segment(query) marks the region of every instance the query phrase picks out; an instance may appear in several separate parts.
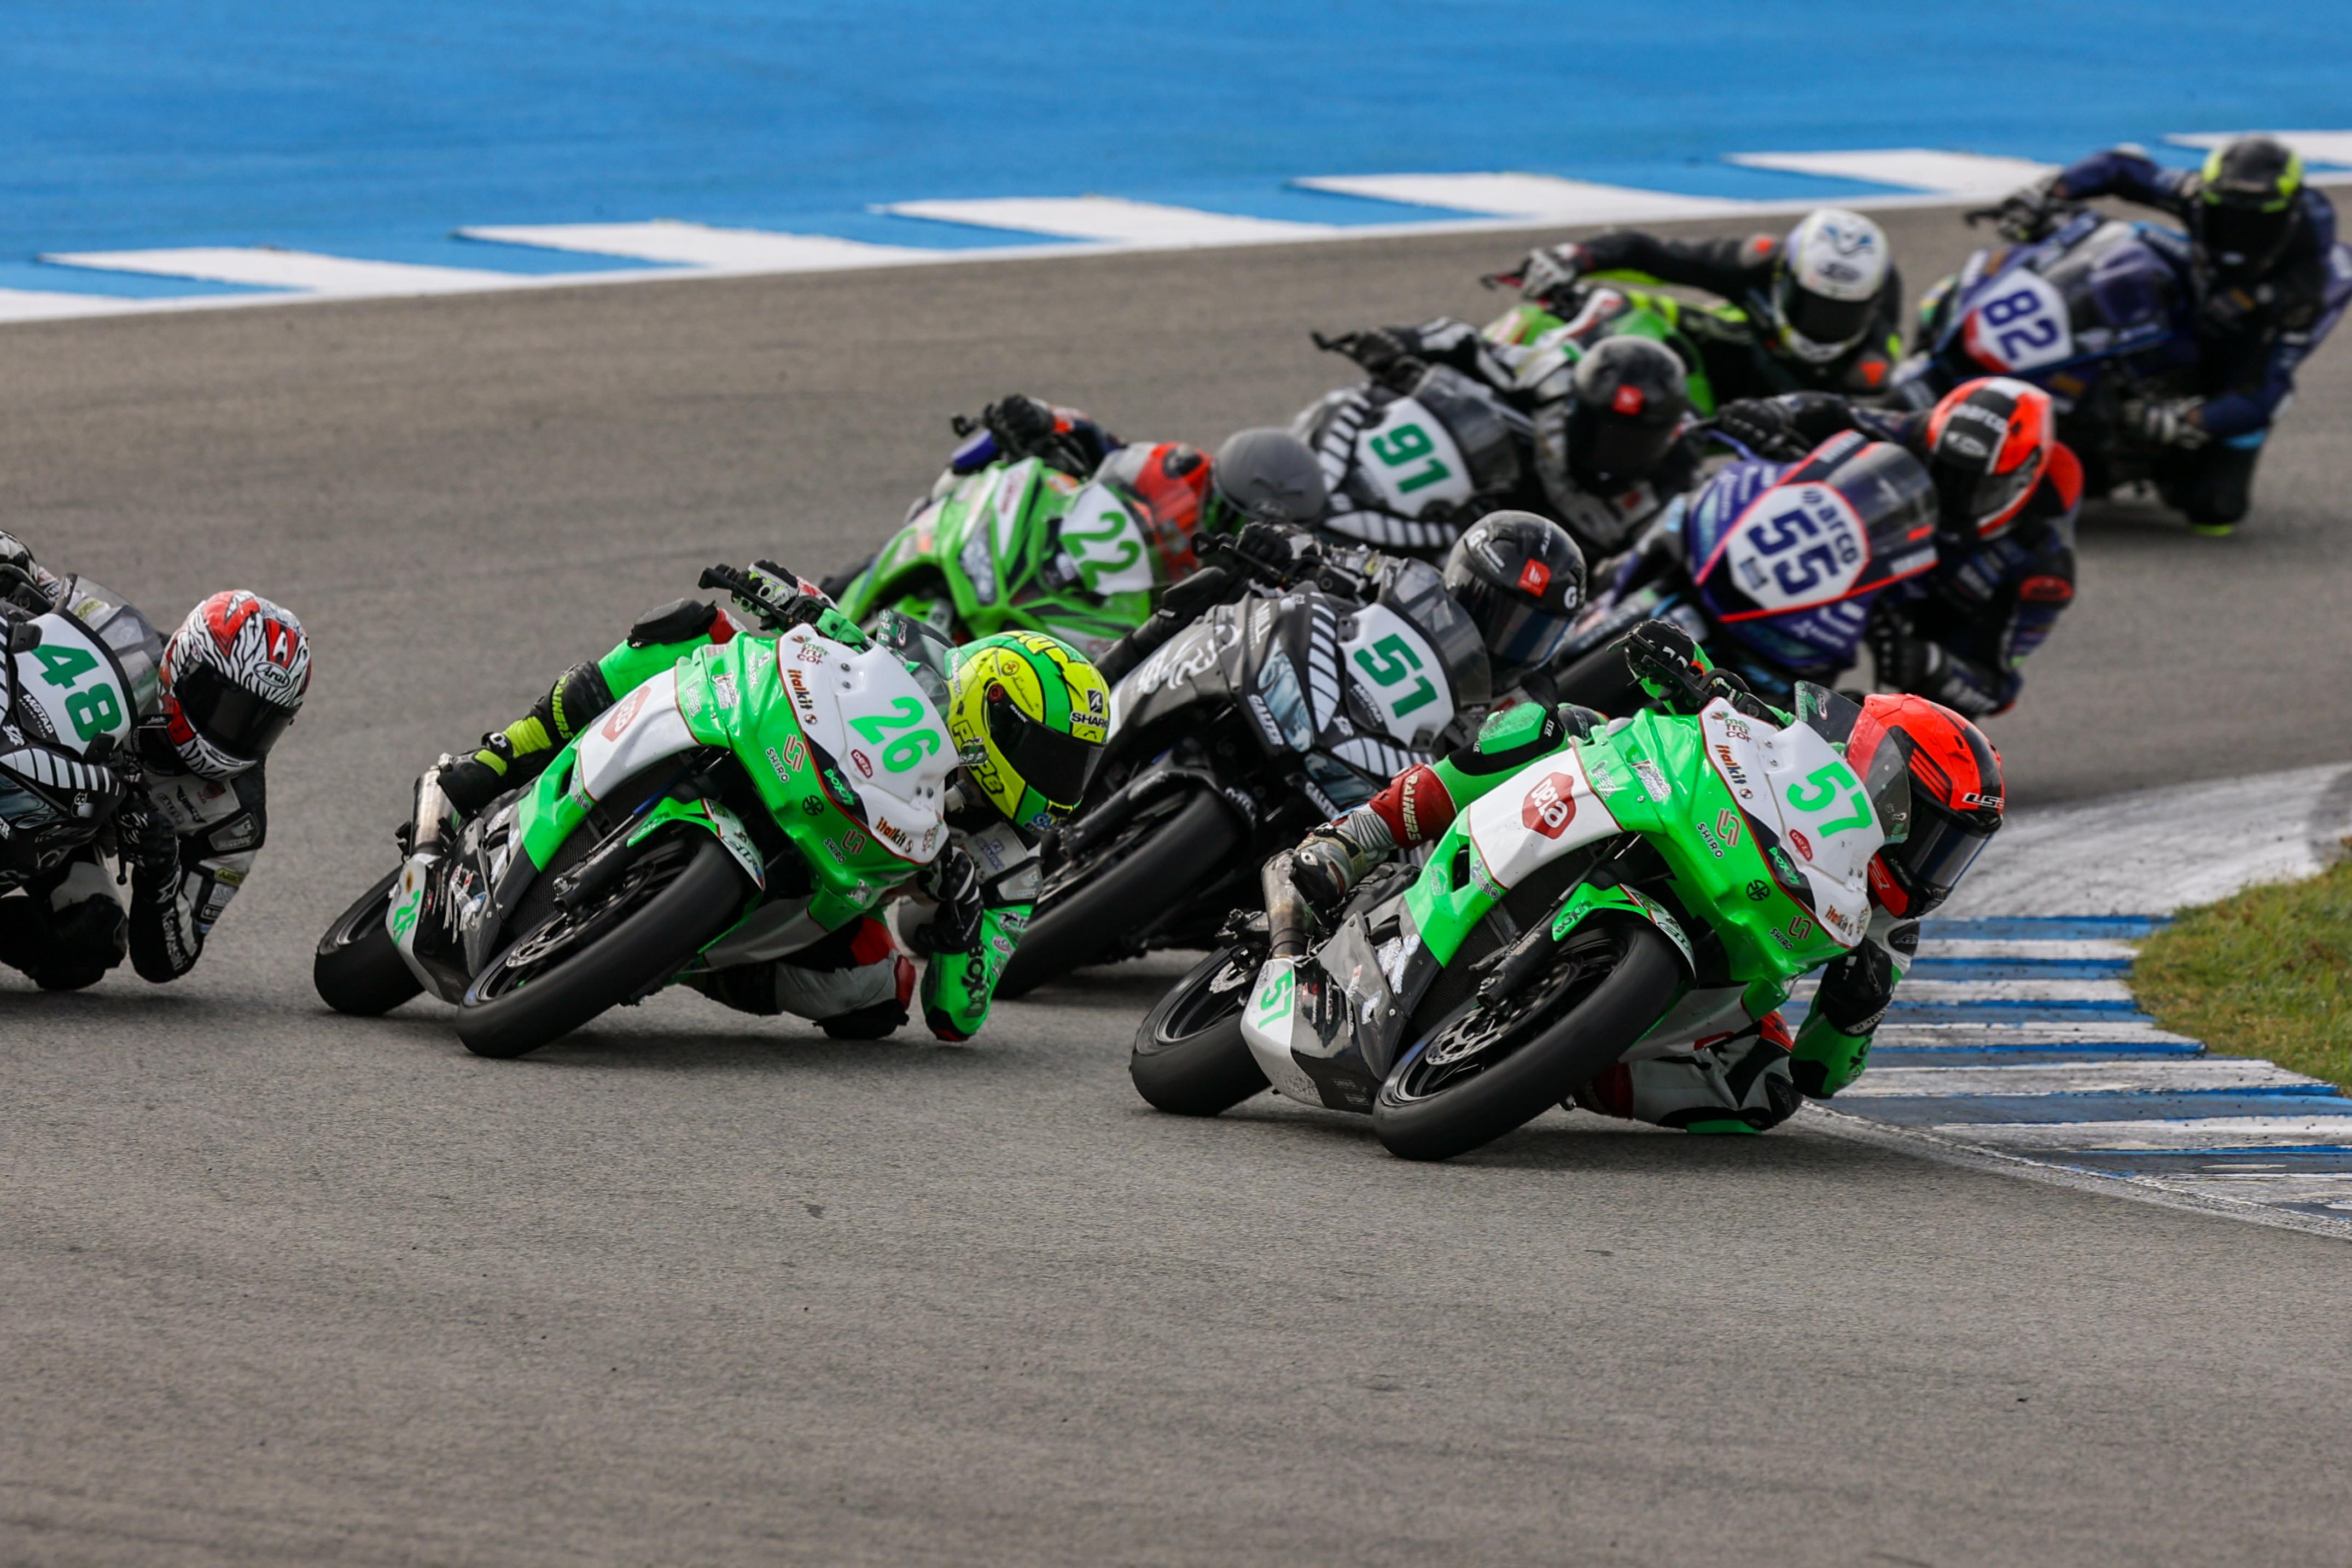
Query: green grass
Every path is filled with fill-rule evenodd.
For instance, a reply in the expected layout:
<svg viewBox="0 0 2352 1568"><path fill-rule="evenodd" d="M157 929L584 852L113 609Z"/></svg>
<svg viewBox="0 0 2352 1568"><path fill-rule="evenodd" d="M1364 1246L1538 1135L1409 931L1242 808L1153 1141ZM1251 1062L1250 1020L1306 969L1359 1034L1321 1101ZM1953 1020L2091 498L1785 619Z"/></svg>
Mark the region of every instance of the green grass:
<svg viewBox="0 0 2352 1568"><path fill-rule="evenodd" d="M2259 1056L2305 1073L2352 1089L2352 860L2304 882L2252 888L2216 904L2187 910L2142 946L2130 978L2141 1006L2166 1029L2203 1040L2218 1054Z"/></svg>

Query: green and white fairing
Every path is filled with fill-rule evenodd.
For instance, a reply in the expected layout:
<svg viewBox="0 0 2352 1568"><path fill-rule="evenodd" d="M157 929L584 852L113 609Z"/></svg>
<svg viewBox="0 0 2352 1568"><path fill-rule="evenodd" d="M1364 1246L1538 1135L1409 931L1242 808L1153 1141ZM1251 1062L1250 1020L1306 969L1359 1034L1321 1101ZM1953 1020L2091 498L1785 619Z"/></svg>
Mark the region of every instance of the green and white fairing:
<svg viewBox="0 0 2352 1568"><path fill-rule="evenodd" d="M1149 616L1167 570L1134 502L1100 479L1079 481L1034 458L991 465L956 479L923 503L840 596L840 609L862 626L892 609L960 642L1015 629L1055 635L1096 657Z"/></svg>
<svg viewBox="0 0 2352 1568"><path fill-rule="evenodd" d="M386 910L387 925L406 963L425 985L454 1001L510 934L505 925L532 883L583 831L639 846L666 831L712 835L737 860L746 878L742 916L704 948L702 962L713 967L774 957L804 946L869 910L938 853L945 840L941 790L957 761L940 713L941 695L887 647L855 650L803 626L779 636L744 634L702 648L632 690L572 741L519 798L467 828L457 852L473 862L473 875L455 874L466 975L446 972L416 951L419 920L437 856L425 850L411 858ZM708 767L711 748L732 755L735 769Z"/></svg>
<svg viewBox="0 0 2352 1568"><path fill-rule="evenodd" d="M1801 688L1799 721L1783 729L1741 715L1720 700L1693 718L1643 712L1524 768L1462 808L1404 892L1348 920L1306 958L1272 958L1262 967L1243 1015L1244 1039L1275 1089L1311 1104L1369 1112L1381 1083L1469 993L1460 978L1441 990L1440 977L1546 921L1556 942L1603 915L1645 921L1665 936L1683 959L1681 988L1657 998L1657 1020L1629 1055L1638 1056L1741 1028L1783 1004L1798 977L1858 945L1872 919L1866 872L1873 854L1908 823L1907 777L1896 768L1860 780L1842 758L1853 705L1811 686ZM1656 854L1628 853L1636 839Z"/></svg>

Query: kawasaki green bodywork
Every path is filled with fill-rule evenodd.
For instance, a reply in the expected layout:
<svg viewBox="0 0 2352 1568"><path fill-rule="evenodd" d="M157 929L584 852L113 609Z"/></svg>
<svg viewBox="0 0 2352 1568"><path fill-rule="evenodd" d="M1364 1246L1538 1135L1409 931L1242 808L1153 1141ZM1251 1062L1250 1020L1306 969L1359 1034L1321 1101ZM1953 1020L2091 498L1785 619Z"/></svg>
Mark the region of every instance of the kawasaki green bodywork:
<svg viewBox="0 0 2352 1568"><path fill-rule="evenodd" d="M1555 391L1545 389L1542 383L1570 369L1593 346L1606 338L1623 335L1649 337L1672 348L1685 366L1692 410L1701 418L1715 413L1715 398L1703 358L1679 327L1683 312L1704 309L1738 318L1741 315L1735 306L1700 307L1685 303L1666 294L1613 287L1586 289L1572 318L1565 319L1538 304L1521 304L1489 324L1481 334L1497 347L1520 350L1513 364L1519 388L1534 395L1563 395L1565 378Z"/></svg>
<svg viewBox="0 0 2352 1568"><path fill-rule="evenodd" d="M1095 656L1147 618L1168 573L1135 502L1101 480L1080 482L1033 458L990 465L949 482L923 504L839 597L840 609L861 625L893 609L961 642L1013 629L1053 634Z"/></svg>

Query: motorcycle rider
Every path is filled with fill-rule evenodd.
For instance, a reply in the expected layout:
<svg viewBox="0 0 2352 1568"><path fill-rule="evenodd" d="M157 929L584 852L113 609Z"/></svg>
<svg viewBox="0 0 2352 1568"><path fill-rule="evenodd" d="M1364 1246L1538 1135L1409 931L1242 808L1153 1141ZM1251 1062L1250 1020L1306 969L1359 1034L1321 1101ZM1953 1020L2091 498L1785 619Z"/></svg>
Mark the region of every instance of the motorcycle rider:
<svg viewBox="0 0 2352 1568"><path fill-rule="evenodd" d="M1719 296L1727 305L1706 309L1685 307L1664 296L1645 298L1696 345L1718 399L1726 401L1802 390L1827 390L1864 395L1882 391L1901 354L1901 284L1885 236L1874 221L1852 212L1826 207L1808 214L1781 239L1759 233L1742 239L1679 240L1634 230L1618 230L1530 251L1518 272L1524 296L1558 309L1573 285L1587 278L1686 286Z"/></svg>
<svg viewBox="0 0 2352 1568"><path fill-rule="evenodd" d="M306 699L311 664L307 634L292 613L244 590L216 592L195 606L163 645L155 708L139 715L131 750L139 783L116 816L114 840L131 876L128 918L96 841L0 900L0 960L52 991L94 985L128 956L141 978L166 983L192 970L213 927L246 882L267 838L265 759ZM21 541L0 532L0 595L35 615L60 608L68 581L37 563Z"/></svg>
<svg viewBox="0 0 2352 1568"><path fill-rule="evenodd" d="M1005 632L952 649L928 629L894 615L870 638L817 590L771 561L745 571L714 567L702 582L731 589L743 620L707 600L681 599L643 616L611 653L567 670L523 717L487 736L473 755L439 763L440 789L461 817L476 816L499 795L536 777L576 735L628 693L701 647L751 630L774 633L807 624L820 636L860 652L879 643L903 657L940 711L962 761L947 791L948 844L912 881L937 910L911 940L928 957L919 986L925 1021L940 1040L968 1040L984 1025L996 983L1025 927L1038 888L1038 836L1076 804L1109 727L1108 687L1095 666L1065 643L1037 632ZM782 957L688 976L687 983L725 1006L761 1017L790 1012L814 1019L834 1039L880 1039L908 1021L917 974L882 921L869 915Z"/></svg>
<svg viewBox="0 0 2352 1568"><path fill-rule="evenodd" d="M1900 445L1920 459L1935 479L1938 506L1937 563L1931 570L1896 585L1876 605L1869 634L1881 685L1921 695L1973 718L2008 711L2022 690L2022 662L2046 640L2075 593L2074 524L2083 489L2082 464L2054 434L2054 410L2047 392L2009 378L1979 378L1954 389L1929 410L1904 413L1874 409L1830 393L1803 392L1731 403L1717 412L1715 427L1761 456L1788 462L1849 429Z"/></svg>
<svg viewBox="0 0 2352 1568"><path fill-rule="evenodd" d="M2227 535L2250 508L2252 476L2271 425L2293 392L2295 370L2336 322L2352 293L2352 250L2337 246L2336 212L2328 197L2305 181L2301 158L2273 138L2246 135L2213 150L2198 171L2166 169L2127 144L2094 154L2010 196L1998 212L2001 233L2018 244L2042 237L2054 224L2053 205L2110 195L2166 213L2185 225L2188 243L2158 230L2144 237L2181 267L2191 281L2201 384L2197 393L2177 399L2133 400L2122 411L2128 429L2166 451L2156 473L2159 493L2202 534Z"/></svg>
<svg viewBox="0 0 2352 1568"><path fill-rule="evenodd" d="M1034 458L1076 479L1099 479L1139 504L1147 532L1168 583L1180 582L1198 569L1198 538L1233 531L1250 515L1279 517L1304 526L1319 515L1327 503L1320 468L1302 442L1279 428L1245 430L1226 440L1213 459L1186 442L1127 444L1081 411L1015 392L987 406L977 422L959 416L954 428L965 437L930 490L909 507L908 517L945 493L960 479L990 465ZM823 579L819 591L836 599L876 559L870 555L857 565Z"/></svg>
<svg viewBox="0 0 2352 1568"><path fill-rule="evenodd" d="M1846 763L1865 778L1888 747L1883 766L1907 768L1912 805L1906 836L1882 848L1868 868L1873 916L1860 943L1824 967L1811 1009L1793 1036L1776 1010L1734 1032L1612 1066L1574 1093L1587 1110L1697 1133L1759 1133L1787 1118L1807 1095L1828 1099L1857 1079L1893 994L1916 952L1919 920L1948 899L2001 821L2003 794L1999 755L1978 729L1958 714L1916 695L1871 695L1846 742ZM1525 704L1495 714L1472 742L1438 761L1405 769L1370 801L1314 830L1293 853L1291 880L1327 925L1364 875L1402 851L1435 839L1468 804L1534 763L1591 735L1597 716L1580 708ZM1626 661L1652 702L1666 712L1693 716L1720 698L1748 717L1782 727L1792 721L1755 696L1734 673L1715 668L1687 632L1654 620L1636 628L1626 643Z"/></svg>
<svg viewBox="0 0 2352 1568"><path fill-rule="evenodd" d="M1582 548L1595 554L1615 553L1669 501L1694 483L1703 452L1688 425L1692 407L1686 370L1676 352L1654 338L1628 333L1603 339L1585 350L1545 349L1496 341L1465 320L1442 317L1417 326L1391 326L1317 340L1319 346L1347 354L1375 382L1401 395L1411 395L1434 363L1480 382L1526 418L1534 457L1532 484L1523 479L1516 495L1489 498L1497 505L1548 513L1562 522ZM1380 545L1402 519L1371 519L1336 508L1325 527ZM1328 461L1344 472L1350 451L1328 453Z"/></svg>

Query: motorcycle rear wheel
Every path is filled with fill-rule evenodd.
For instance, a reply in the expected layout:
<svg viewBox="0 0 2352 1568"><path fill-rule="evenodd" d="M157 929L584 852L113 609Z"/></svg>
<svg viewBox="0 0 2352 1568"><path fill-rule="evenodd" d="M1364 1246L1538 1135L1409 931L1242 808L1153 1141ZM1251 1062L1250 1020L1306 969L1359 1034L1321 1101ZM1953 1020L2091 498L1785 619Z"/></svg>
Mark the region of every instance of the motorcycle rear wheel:
<svg viewBox="0 0 2352 1568"><path fill-rule="evenodd" d="M1244 845L1244 833L1230 805L1202 790L1171 816L1137 833L1123 833L1089 866L1067 873L1066 891L1049 886L999 982L996 995L1015 998L1111 950L1223 872Z"/></svg>
<svg viewBox="0 0 2352 1568"><path fill-rule="evenodd" d="M1180 1115L1213 1116L1270 1087L1242 1034L1241 1020L1262 956L1247 947L1228 947L1214 953L1182 977L1153 1009L1139 1028L1130 1060L1130 1076L1139 1094L1158 1110Z"/></svg>
<svg viewBox="0 0 2352 1568"><path fill-rule="evenodd" d="M742 909L746 878L732 854L713 837L684 831L677 837L650 846L612 888L583 911L568 911L553 903L551 875L531 890L515 924L520 934L476 977L460 1004L457 1030L462 1042L477 1055L497 1059L515 1058L572 1031L610 1009L637 999L671 978L705 946L734 924Z"/></svg>
<svg viewBox="0 0 2352 1568"><path fill-rule="evenodd" d="M322 1001L338 1012L355 1017L379 1017L421 993L423 988L398 951L384 923L392 894L401 878L402 869L396 868L375 883L334 921L319 941L314 958L314 986Z"/></svg>
<svg viewBox="0 0 2352 1568"><path fill-rule="evenodd" d="M1372 1112L1374 1132L1391 1153L1411 1160L1443 1160L1481 1146L1527 1123L1612 1063L1657 1021L1673 1000L1684 973L1679 955L1664 936L1644 922L1612 921L1586 941L1572 940L1561 948L1550 969L1488 1012L1474 998L1434 1019L1400 1060L1379 1092Z"/></svg>

